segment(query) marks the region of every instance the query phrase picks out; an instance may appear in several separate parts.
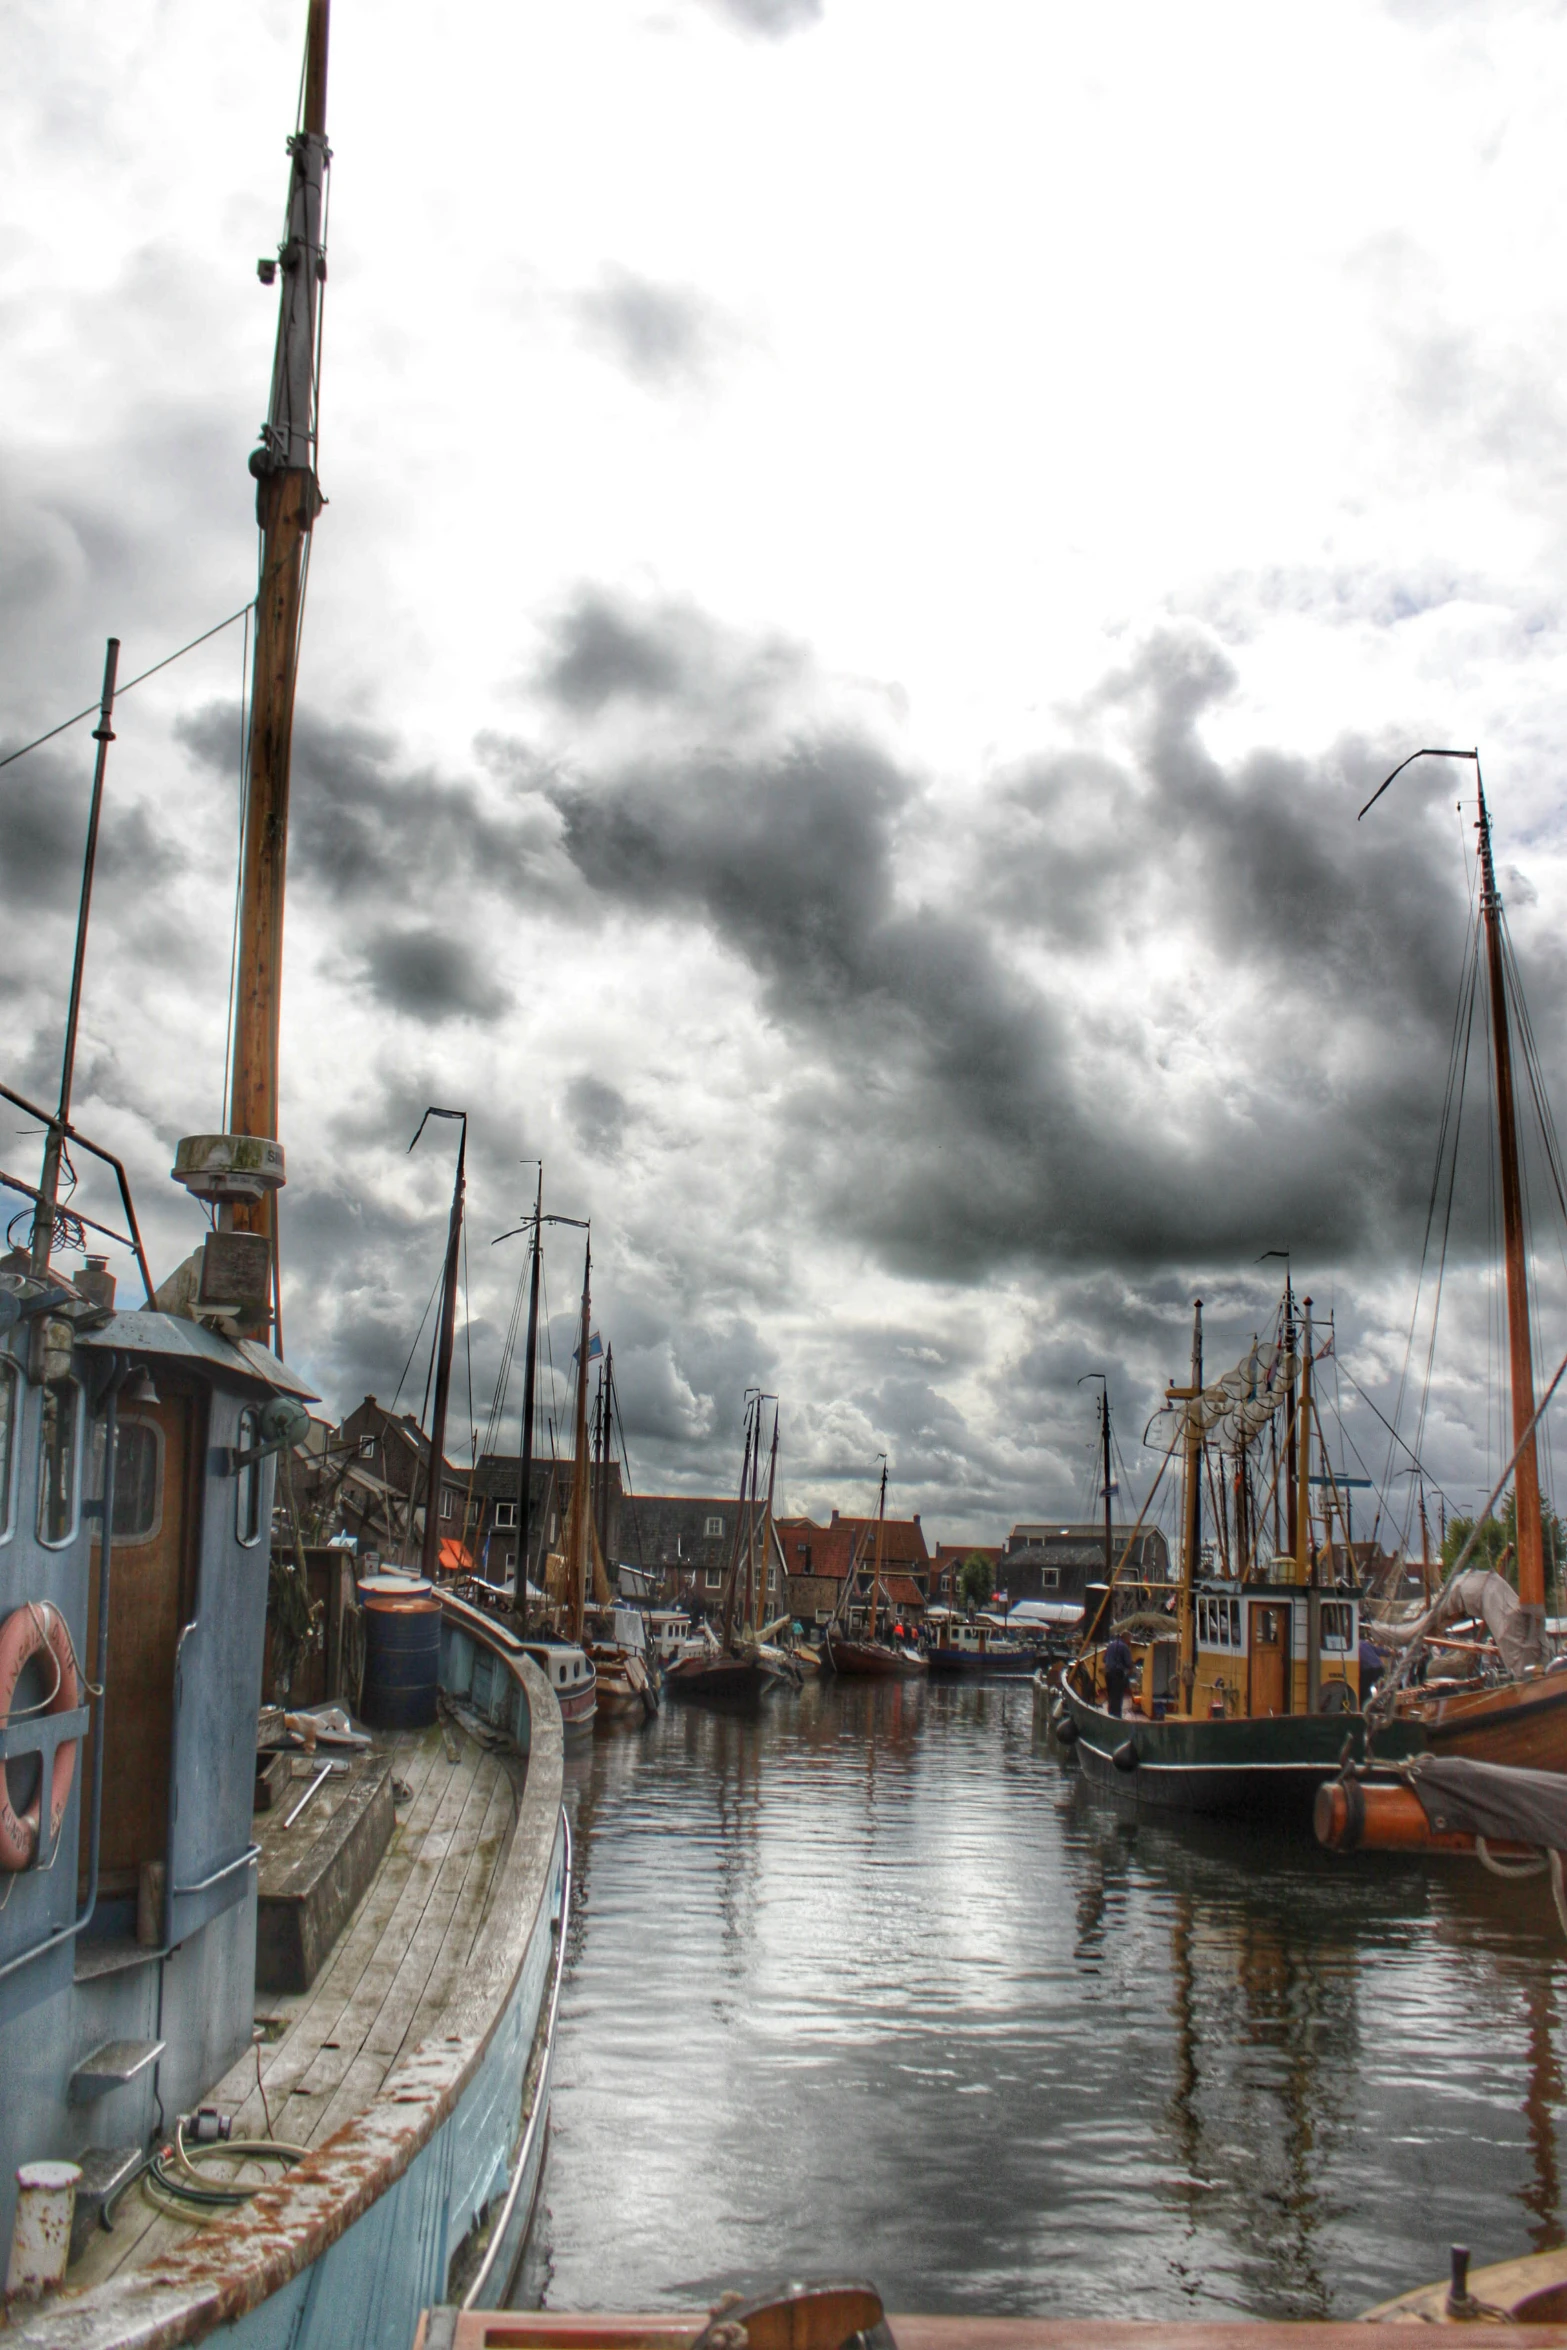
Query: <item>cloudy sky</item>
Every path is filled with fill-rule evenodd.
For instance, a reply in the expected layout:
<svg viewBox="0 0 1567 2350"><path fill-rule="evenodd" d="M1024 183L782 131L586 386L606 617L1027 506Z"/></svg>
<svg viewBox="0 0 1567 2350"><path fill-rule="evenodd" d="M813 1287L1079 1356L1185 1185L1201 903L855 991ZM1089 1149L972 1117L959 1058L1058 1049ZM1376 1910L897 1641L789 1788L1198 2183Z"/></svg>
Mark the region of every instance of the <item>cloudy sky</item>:
<svg viewBox="0 0 1567 2350"><path fill-rule="evenodd" d="M1426 741L1483 745L1513 939L1559 1099L1567 837L1559 782L1564 646L1563 8L1493 0L1055 7L971 0L576 0L568 7L336 0L322 478L297 720L282 1078L286 1343L334 1412L394 1390L439 1263L449 1136L404 1150L427 1101L469 1108L475 1413L485 1420L520 1255L494 1248L546 1162L546 1205L594 1219L596 1319L614 1344L637 1484L724 1489L748 1382L782 1395L787 1501L862 1507L885 1450L898 1503L951 1539L1082 1506L1094 1370L1108 1373L1135 1486L1143 1428L1207 1298L1210 1366L1234 1357L1270 1310L1279 1247L1337 1324L1344 1367L1391 1409L1412 1310L1473 874L1462 770L1414 770L1362 826L1354 812L1398 756ZM304 1L12 0L0 207L0 750L88 702L112 630L130 675L245 601L256 563L248 452L264 407L276 310L253 265L277 245ZM129 1160L161 1272L197 1242L198 1214L165 1180L175 1139L220 1124L234 865L242 641L235 629L128 698L113 749L76 1114ZM0 773L0 994L9 1081L46 1095L55 1081L91 747L85 728ZM1481 1043L1425 1445L1445 1491L1468 1504L1499 1454ZM1567 1344L1567 1278L1538 1163L1543 1349ZM558 1358L578 1274L565 1239L549 1259ZM1342 1439L1381 1469L1386 1441L1357 1402ZM30 1174L35 1148L13 1120L0 1161Z"/></svg>

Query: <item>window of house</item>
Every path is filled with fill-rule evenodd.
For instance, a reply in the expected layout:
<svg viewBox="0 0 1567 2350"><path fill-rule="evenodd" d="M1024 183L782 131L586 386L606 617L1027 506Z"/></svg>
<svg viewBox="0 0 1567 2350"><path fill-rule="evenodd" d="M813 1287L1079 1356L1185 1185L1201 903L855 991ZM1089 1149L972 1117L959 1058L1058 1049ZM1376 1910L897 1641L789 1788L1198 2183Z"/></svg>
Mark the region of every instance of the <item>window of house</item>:
<svg viewBox="0 0 1567 2350"><path fill-rule="evenodd" d="M552 1547L556 1542L558 1537L559 1523L558 1514L551 1511L549 1540Z"/></svg>
<svg viewBox="0 0 1567 2350"><path fill-rule="evenodd" d="M514 1572L517 1564L517 1554L515 1550L507 1550L504 1555L504 1567L507 1572Z"/></svg>
<svg viewBox="0 0 1567 2350"><path fill-rule="evenodd" d="M49 1547L63 1546L74 1537L78 1519L78 1473L80 1390L75 1380L68 1379L45 1386L41 1419L37 1527L39 1541Z"/></svg>
<svg viewBox="0 0 1567 2350"><path fill-rule="evenodd" d="M724 1531L724 1522L721 1516L710 1516L705 1519L704 1530L705 1538L721 1538Z"/></svg>
<svg viewBox="0 0 1567 2350"><path fill-rule="evenodd" d="M1238 1654L1244 1647L1241 1619L1241 1602L1236 1598L1202 1595L1197 1598L1197 1631L1199 1646Z"/></svg>
<svg viewBox="0 0 1567 2350"><path fill-rule="evenodd" d="M259 1540L261 1529L261 1462L251 1461L239 1470L237 1477L236 1510L236 1532L238 1541L249 1548ZM247 1407L239 1416L236 1450L243 1454L254 1449L260 1441L259 1412Z"/></svg>
<svg viewBox="0 0 1567 2350"><path fill-rule="evenodd" d="M376 1441L373 1435L366 1435L359 1438L358 1455L361 1460L373 1460L376 1452Z"/></svg>
<svg viewBox="0 0 1567 2350"><path fill-rule="evenodd" d="M452 1518L455 1514L457 1498L456 1489L443 1485L441 1489L440 1504L440 1515L443 1520Z"/></svg>
<svg viewBox="0 0 1567 2350"><path fill-rule="evenodd" d="M498 1501L495 1506L494 1524L497 1529L515 1528L518 1521L518 1504L513 1501Z"/></svg>
<svg viewBox="0 0 1567 2350"><path fill-rule="evenodd" d="M1043 1567L1041 1571L1041 1588L1051 1590L1059 1589L1060 1584L1060 1570L1056 1567Z"/></svg>
<svg viewBox="0 0 1567 2350"><path fill-rule="evenodd" d="M721 1587L723 1579L722 1569L710 1568L706 1569L704 1578L705 1586L710 1589Z"/></svg>
<svg viewBox="0 0 1567 2350"><path fill-rule="evenodd" d="M1354 1606L1352 1602L1324 1599L1320 1604L1320 1646L1324 1654L1348 1655L1353 1652Z"/></svg>
<svg viewBox="0 0 1567 2350"><path fill-rule="evenodd" d="M19 1375L14 1364L0 1360L0 1540L8 1539L13 1530L13 1496L16 1424L18 1415Z"/></svg>

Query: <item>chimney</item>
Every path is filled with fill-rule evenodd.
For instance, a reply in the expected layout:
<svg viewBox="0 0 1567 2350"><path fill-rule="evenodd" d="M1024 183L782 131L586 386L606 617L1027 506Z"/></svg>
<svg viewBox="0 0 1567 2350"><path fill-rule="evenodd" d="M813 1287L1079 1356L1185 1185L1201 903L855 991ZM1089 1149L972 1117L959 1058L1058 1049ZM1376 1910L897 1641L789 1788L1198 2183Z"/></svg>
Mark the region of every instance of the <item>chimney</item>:
<svg viewBox="0 0 1567 2350"><path fill-rule="evenodd" d="M920 1524L920 1513L914 1512L912 1522L917 1528Z"/></svg>
<svg viewBox="0 0 1567 2350"><path fill-rule="evenodd" d="M831 1511L830 1525L835 1528L839 1523L840 1512L835 1506Z"/></svg>

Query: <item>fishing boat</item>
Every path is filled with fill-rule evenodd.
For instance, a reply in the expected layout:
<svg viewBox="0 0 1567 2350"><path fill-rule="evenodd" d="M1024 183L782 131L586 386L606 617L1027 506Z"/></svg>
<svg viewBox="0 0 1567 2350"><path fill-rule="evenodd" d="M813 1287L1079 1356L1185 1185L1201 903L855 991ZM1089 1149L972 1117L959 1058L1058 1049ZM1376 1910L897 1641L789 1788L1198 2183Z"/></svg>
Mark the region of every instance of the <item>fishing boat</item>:
<svg viewBox="0 0 1567 2350"><path fill-rule="evenodd" d="M800 1670L790 1653L765 1635L761 1620L766 1594L766 1561L771 1547L779 1434L779 1411L775 1401L766 1498L761 1500L759 1469L764 1405L768 1398L755 1391L747 1395L739 1502L721 1602L721 1633L716 1635L707 1626L684 1643L665 1669L664 1693L675 1700L749 1708L777 1691L800 1686Z"/></svg>
<svg viewBox="0 0 1567 2350"><path fill-rule="evenodd" d="M1497 1177L1502 1213L1512 1455L1433 1608L1413 1637L1400 1642L1397 1629L1379 1628L1378 1639L1399 1643L1403 1651L1372 1700L1373 1718L1419 1730L1430 1751L1525 1768L1567 1772L1567 1674L1555 1673L1546 1627L1546 1557L1536 1428L1561 1372L1536 1408L1528 1240L1525 1222L1522 1144L1515 1072L1513 1000L1528 1065L1528 1088L1547 1125L1542 1081L1520 995L1495 871L1491 826L1478 751L1423 750L1402 761L1361 811L1363 817L1407 766L1423 758L1455 759L1475 767L1480 915L1465 992L1472 1011L1482 968L1489 1011ZM1428 1636L1450 1615L1454 1590L1509 1479L1515 1511L1515 1577L1519 1607L1508 1644L1487 1643L1479 1673L1469 1686L1433 1687ZM1380 1733L1379 1748L1386 1751L1388 1732Z"/></svg>
<svg viewBox="0 0 1567 2350"><path fill-rule="evenodd" d="M261 548L227 1133L181 1140L173 1173L212 1219L203 1244L156 1288L123 1166L72 1121L72 1087L98 827L114 713L117 645L106 661L59 1097L53 1110L2 1089L45 1135L40 1181L3 1178L30 1205L31 1238L0 1271L0 2234L10 2251L10 2339L38 2350L125 2350L129 2344L405 2344L426 2301L447 2292L485 2307L506 2291L526 2232L543 2149L569 1872L559 1707L511 1632L447 1593L394 1601L377 1637L417 1633L425 1725L364 1737L300 1715L305 1753L257 1752L267 1627L308 1606L298 1557L272 1547L273 1496L307 1427L310 1389L283 1360L277 1243L279 1014L292 719L307 547L320 510L315 429L326 167L327 0L310 0L300 119L291 141L286 239L262 277L282 282L269 420L253 459ZM281 1902L296 1925L297 1989L256 1993L261 1921ZM60 1196L65 1158L114 1178L121 1224L102 1227ZM104 1256L65 1274L91 1233L129 1253L144 1299L126 1312ZM257 1808L298 1760L312 1775L270 1813Z"/></svg>
<svg viewBox="0 0 1567 2350"><path fill-rule="evenodd" d="M931 1609L926 1620L925 1662L932 1676L965 1678L1031 1676L1038 1666L1038 1648L1015 1637L1003 1620L982 1611L971 1618L956 1617L950 1611Z"/></svg>
<svg viewBox="0 0 1567 2350"><path fill-rule="evenodd" d="M887 1633L889 1612L884 1603L883 1566L888 1469L884 1457L880 1479L872 1580L864 1611L854 1610L850 1602L856 1576L852 1561L823 1637L822 1654L827 1667L847 1678L911 1678L929 1671L928 1656ZM858 1628L853 1628L853 1617L859 1611L864 1616Z"/></svg>
<svg viewBox="0 0 1567 2350"><path fill-rule="evenodd" d="M1318 1788L1338 1774L1346 1749L1359 1762L1368 1756L1368 1723L1359 1698L1359 1587L1335 1574L1333 1545L1312 1542L1310 1462L1320 1438L1313 1395L1314 1338L1310 1298L1298 1322L1293 1287L1287 1280L1276 1340L1209 1385L1204 1383L1202 1301L1195 1305L1190 1382L1166 1394L1177 1423L1159 1475L1179 1447L1183 1455L1181 1580L1176 1589L1120 1582L1133 1545L1128 1541L1077 1656L1062 1678L1053 1723L1092 1781L1146 1808L1241 1817L1309 1833ZM1227 1574L1205 1572L1201 1497L1207 1482L1236 1495ZM1106 1656L1118 1635L1134 1660L1129 1711L1112 1700ZM1420 1751L1419 1729L1394 1723L1381 1732L1377 1750L1386 1760ZM1253 1473L1265 1438L1271 1439L1273 1476L1259 1497ZM1230 1455L1230 1474L1212 1481L1209 1445ZM1288 1547L1269 1550L1269 1514Z"/></svg>

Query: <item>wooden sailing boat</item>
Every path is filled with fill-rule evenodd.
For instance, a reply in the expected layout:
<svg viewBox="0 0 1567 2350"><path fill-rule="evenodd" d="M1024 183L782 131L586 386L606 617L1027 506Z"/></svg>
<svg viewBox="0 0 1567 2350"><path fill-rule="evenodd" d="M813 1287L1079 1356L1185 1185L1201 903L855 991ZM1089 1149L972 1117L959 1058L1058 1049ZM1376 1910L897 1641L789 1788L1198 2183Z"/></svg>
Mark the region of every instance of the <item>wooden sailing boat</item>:
<svg viewBox="0 0 1567 2350"><path fill-rule="evenodd" d="M1412 1656L1391 1674L1374 1710L1390 1707L1396 1721L1418 1725L1432 1752L1549 1771L1567 1771L1567 1675L1547 1673L1545 1549L1537 1445L1527 1237L1525 1229L1519 1122L1503 943L1503 910L1494 867L1491 828L1477 751L1437 750L1413 754L1472 761L1476 775L1481 917L1495 1078L1495 1118L1503 1225L1516 1536L1517 1613L1509 1648L1529 1661L1475 1687L1444 1694L1401 1685ZM1405 760L1367 804L1368 809L1411 760Z"/></svg>
<svg viewBox="0 0 1567 2350"><path fill-rule="evenodd" d="M1312 1444L1322 1445L1313 1395L1314 1336L1310 1298L1298 1322L1292 1284L1286 1284L1276 1345L1205 1385L1201 1301L1194 1308L1190 1383L1167 1391L1178 1418L1167 1462L1179 1444L1183 1458L1181 1574L1178 1587L1127 1587L1114 1580L1063 1683L1055 1727L1077 1750L1087 1776L1146 1807L1220 1815L1248 1815L1272 1825L1308 1829L1317 1788L1339 1772L1346 1744L1357 1761L1368 1755L1369 1727L1359 1699L1359 1590L1331 1575L1332 1545L1313 1543L1309 1505ZM1205 1572L1202 1499L1211 1477L1209 1434L1223 1436L1239 1460L1236 1519L1222 1530L1234 1546ZM1104 1653L1114 1630L1125 1639L1137 1667L1137 1683L1127 1711L1110 1711ZM1266 1432L1274 1436L1275 1473L1259 1507L1247 1460ZM1378 1749L1390 1759L1420 1749L1420 1731L1396 1724L1382 1734ZM1280 1524L1290 1547L1270 1554L1261 1539L1281 1501ZM1117 1619L1118 1594L1135 1604Z"/></svg>
<svg viewBox="0 0 1567 2350"><path fill-rule="evenodd" d="M798 1672L784 1652L763 1639L760 1618L766 1584L765 1547L759 1548L757 1537L760 1506L759 1475L764 1397L757 1393L747 1399L737 1516L724 1588L721 1637L694 1642L666 1668L665 1691L670 1697L713 1704L750 1706L778 1687L798 1686ZM770 1473L766 1540L770 1538L772 1481ZM775 1413L772 1461L776 1464L777 1417Z"/></svg>
<svg viewBox="0 0 1567 2350"><path fill-rule="evenodd" d="M884 1458L880 1479L873 1573L864 1626L857 1632L851 1627L852 1592L856 1577L852 1563L824 1636L823 1656L834 1671L849 1677L878 1678L910 1678L928 1672L926 1656L882 1634L885 1509L888 1473Z"/></svg>

